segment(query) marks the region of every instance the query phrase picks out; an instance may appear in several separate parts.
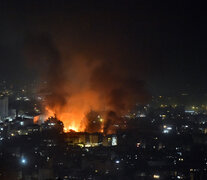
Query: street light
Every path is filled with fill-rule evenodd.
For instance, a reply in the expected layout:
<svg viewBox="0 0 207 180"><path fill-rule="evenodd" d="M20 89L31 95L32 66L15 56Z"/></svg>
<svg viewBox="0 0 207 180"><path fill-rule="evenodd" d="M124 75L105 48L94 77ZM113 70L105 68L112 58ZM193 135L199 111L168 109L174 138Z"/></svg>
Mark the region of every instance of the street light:
<svg viewBox="0 0 207 180"><path fill-rule="evenodd" d="M27 159L25 157L21 157L20 162L22 165L26 165L27 163Z"/></svg>
<svg viewBox="0 0 207 180"><path fill-rule="evenodd" d="M23 166L21 166L22 180L25 180L25 168L24 168L27 163L27 160L23 155L20 159L20 164Z"/></svg>

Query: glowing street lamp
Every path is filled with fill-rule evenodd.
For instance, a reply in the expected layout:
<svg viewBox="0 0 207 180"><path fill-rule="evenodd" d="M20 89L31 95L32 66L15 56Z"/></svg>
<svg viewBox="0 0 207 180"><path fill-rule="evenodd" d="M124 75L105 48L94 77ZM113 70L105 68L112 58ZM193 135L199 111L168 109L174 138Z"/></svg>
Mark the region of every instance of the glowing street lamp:
<svg viewBox="0 0 207 180"><path fill-rule="evenodd" d="M22 180L25 180L25 167L28 162L26 158L23 156L20 158L21 170L22 176Z"/></svg>
<svg viewBox="0 0 207 180"><path fill-rule="evenodd" d="M26 165L27 163L27 159L25 157L21 157L20 162L22 165Z"/></svg>

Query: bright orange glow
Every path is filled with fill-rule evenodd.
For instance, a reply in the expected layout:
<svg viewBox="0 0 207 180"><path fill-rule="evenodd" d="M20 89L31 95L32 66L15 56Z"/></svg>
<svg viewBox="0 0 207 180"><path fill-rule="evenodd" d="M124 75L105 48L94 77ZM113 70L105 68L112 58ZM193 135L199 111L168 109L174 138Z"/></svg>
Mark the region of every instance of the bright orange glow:
<svg viewBox="0 0 207 180"><path fill-rule="evenodd" d="M33 119L33 123L35 123L35 125L38 121L40 117L41 116L35 116Z"/></svg>
<svg viewBox="0 0 207 180"><path fill-rule="evenodd" d="M84 123L85 112L83 111L77 111L76 109L72 109L74 110L70 112L71 111L66 112L60 111L55 110L53 111L47 107L46 108L46 116L47 118L52 116L56 116L58 120L61 120L64 124L64 132L70 132L71 130L73 131L80 132L85 130L85 126L86 126ZM64 107L63 109L65 109Z"/></svg>
<svg viewBox="0 0 207 180"><path fill-rule="evenodd" d="M45 97L46 101L44 102L46 119L51 116L56 116L59 120L63 122L64 126L64 131L67 132L73 130L80 132L89 131L93 131L92 129L88 130L88 125L92 126L94 124L88 124L87 118L87 114L92 110L97 112L101 114L101 129L98 125L98 128L94 130L95 131L104 132L104 124L106 124L108 114L107 113L111 111L116 112L116 116L121 114L129 109L130 105L134 103L134 97L131 97L130 93L126 92L126 96L122 96L118 98L116 90L122 89L122 82L120 83L117 78L110 80L110 76L107 72L103 73L102 70L102 60L93 61L80 57L72 57L75 59L71 59L69 64L64 63L64 68L60 72L60 77L58 71L51 74L51 78L48 84L48 88L51 92L51 94ZM94 74L98 67L103 74L99 77L95 78ZM117 75L119 80L121 73L116 71L116 67L111 75ZM107 132L111 133L113 131L107 127ZM64 72L64 76L62 78L62 71ZM58 77L54 76L57 72ZM106 80L102 76L106 76ZM120 103L117 102L120 100ZM94 127L96 128L96 124Z"/></svg>
<svg viewBox="0 0 207 180"><path fill-rule="evenodd" d="M79 131L77 127L73 126L68 126L70 127L64 127L64 132L77 131L75 132Z"/></svg>
<svg viewBox="0 0 207 180"><path fill-rule="evenodd" d="M88 90L80 92L76 95L74 95L68 99L67 103L63 106L58 106L58 103L55 107L51 108L47 105L45 109L46 113L46 119L51 116L56 116L58 120L61 120L64 124L64 131L67 132L72 131L70 130L81 132L85 131L87 123L85 119L86 114L92 109L99 109L101 106L98 97L95 92ZM102 130L101 130L99 131L104 131Z"/></svg>

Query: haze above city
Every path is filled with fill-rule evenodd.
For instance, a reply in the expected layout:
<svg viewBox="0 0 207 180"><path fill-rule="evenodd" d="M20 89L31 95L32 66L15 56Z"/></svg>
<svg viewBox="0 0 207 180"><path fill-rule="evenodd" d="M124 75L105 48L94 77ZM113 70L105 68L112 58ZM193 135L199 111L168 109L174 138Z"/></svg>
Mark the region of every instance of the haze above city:
<svg viewBox="0 0 207 180"><path fill-rule="evenodd" d="M131 74L139 80L143 80L146 84L147 90L152 94L178 94L183 92L194 93L205 93L207 88L206 83L206 47L206 13L201 1L193 2L176 1L170 2L131 1L130 3L123 1L118 3L110 1L98 2L93 2L59 1L33 1L29 2L25 1L19 1L14 3L2 1L0 5L1 19L0 40L0 57L1 61L0 72L1 79L9 81L14 84L33 79L37 79L39 75L38 69L31 69L28 64L28 59L25 55L25 48L28 44L28 40L35 36L37 37L44 33L51 37L58 49L61 49L61 56L64 56L64 51L67 51L67 56L75 54L83 54L92 58L103 58L110 63L111 59L119 59L122 65L130 68Z"/></svg>

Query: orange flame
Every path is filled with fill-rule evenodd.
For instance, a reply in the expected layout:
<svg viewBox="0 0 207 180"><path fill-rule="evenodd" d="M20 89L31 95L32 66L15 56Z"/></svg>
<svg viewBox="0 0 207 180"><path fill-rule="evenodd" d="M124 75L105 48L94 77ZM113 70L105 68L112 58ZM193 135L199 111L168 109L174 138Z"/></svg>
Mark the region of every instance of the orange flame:
<svg viewBox="0 0 207 180"><path fill-rule="evenodd" d="M77 120L73 118L75 117L69 113L65 113L59 112L54 110L54 111L47 106L45 107L46 115L46 119L47 119L52 116L56 116L58 120L61 120L64 124L64 132L70 132L71 130L74 131L82 131L82 129L81 129L79 124L74 122L77 122Z"/></svg>
<svg viewBox="0 0 207 180"><path fill-rule="evenodd" d="M64 131L69 132L71 129L77 131L85 131L87 125L85 120L86 114L92 110L97 110L104 109L104 103L105 99L102 97L100 102L100 93L96 91L92 90L90 82L91 77L91 73L94 68L99 62L89 65L87 60L78 56L78 61L76 58L71 62L69 67L65 67L67 70L66 77L67 77L62 86L52 91L57 91L66 95L69 91L70 96L65 96L66 104L54 103L55 107L49 103L46 102L46 108L45 106L46 116L48 117L56 115L57 119L61 120L64 125Z"/></svg>
<svg viewBox="0 0 207 180"><path fill-rule="evenodd" d="M38 121L40 117L41 116L36 116L33 118L33 122L34 124L38 123Z"/></svg>
<svg viewBox="0 0 207 180"><path fill-rule="evenodd" d="M52 107L47 106L45 107L46 115L47 118L51 116L55 116L64 123L64 130L65 132L69 132L71 130L80 132L85 131L86 127L85 117L86 115L91 109L100 108L100 105L98 96L93 90L93 92L89 90L83 90L82 92L78 92L78 94L74 95L68 99L67 103L63 106L61 106L57 104L56 107L50 108Z"/></svg>

